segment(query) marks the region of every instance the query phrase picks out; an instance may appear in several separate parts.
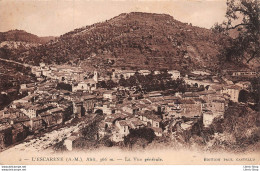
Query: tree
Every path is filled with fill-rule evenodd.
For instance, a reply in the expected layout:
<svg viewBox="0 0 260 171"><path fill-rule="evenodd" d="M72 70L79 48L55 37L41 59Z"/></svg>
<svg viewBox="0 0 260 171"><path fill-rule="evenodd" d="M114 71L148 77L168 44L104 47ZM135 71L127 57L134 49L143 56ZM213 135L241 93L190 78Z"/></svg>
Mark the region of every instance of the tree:
<svg viewBox="0 0 260 171"><path fill-rule="evenodd" d="M222 24L216 23L212 26L211 30L216 33L224 33L225 31L225 29Z"/></svg>
<svg viewBox="0 0 260 171"><path fill-rule="evenodd" d="M130 134L128 134L125 138L124 136L124 141L125 145L129 146L131 149L134 144L135 144L144 148L147 144L152 142L156 136L151 128L138 128L140 129L130 130Z"/></svg>
<svg viewBox="0 0 260 171"><path fill-rule="evenodd" d="M254 101L256 104L256 110L259 111L260 109L260 78L255 78L251 80L252 89L251 91L252 97Z"/></svg>
<svg viewBox="0 0 260 171"><path fill-rule="evenodd" d="M242 102L246 103L248 100L249 93L245 90L242 90L239 92L239 96L238 101L241 102Z"/></svg>
<svg viewBox="0 0 260 171"><path fill-rule="evenodd" d="M55 144L54 143L53 149L56 151L67 151L67 148L64 144L64 138L63 140Z"/></svg>
<svg viewBox="0 0 260 171"><path fill-rule="evenodd" d="M109 80L106 82L107 88L107 89L111 89L117 86L117 83L113 82L115 81Z"/></svg>
<svg viewBox="0 0 260 171"><path fill-rule="evenodd" d="M212 27L214 31L223 32L227 32L236 29L239 33L237 37L231 40L230 45L225 48L223 52L222 56L226 57L226 60L231 61L239 61L246 60L247 63L256 58L259 59L260 55L260 9L260 0L227 0L227 6L226 15L227 21L223 22L223 24L216 24Z"/></svg>
<svg viewBox="0 0 260 171"><path fill-rule="evenodd" d="M124 77L121 77L119 81L119 85L122 86L126 87L127 86L127 82Z"/></svg>
<svg viewBox="0 0 260 171"><path fill-rule="evenodd" d="M72 86L70 84L62 83L58 83L57 85L57 89L61 89L65 90L72 91Z"/></svg>
<svg viewBox="0 0 260 171"><path fill-rule="evenodd" d="M100 140L100 143L107 147L112 147L113 146L113 142L110 140L110 136L106 135Z"/></svg>
<svg viewBox="0 0 260 171"><path fill-rule="evenodd" d="M84 138L85 140L94 141L96 140L96 136L98 133L98 127L97 122L94 122L84 127L80 130L81 134Z"/></svg>
<svg viewBox="0 0 260 171"><path fill-rule="evenodd" d="M225 111L224 116L224 121L222 125L223 127L224 132L230 133L230 134L234 136L235 139L237 144L242 145L246 145L249 140L251 142L248 144L252 144L259 141L260 139L259 130L259 112L254 111L249 108L245 106L240 106L237 104L232 105L234 106L229 106L227 110ZM254 131L258 131L258 133L256 132Z"/></svg>

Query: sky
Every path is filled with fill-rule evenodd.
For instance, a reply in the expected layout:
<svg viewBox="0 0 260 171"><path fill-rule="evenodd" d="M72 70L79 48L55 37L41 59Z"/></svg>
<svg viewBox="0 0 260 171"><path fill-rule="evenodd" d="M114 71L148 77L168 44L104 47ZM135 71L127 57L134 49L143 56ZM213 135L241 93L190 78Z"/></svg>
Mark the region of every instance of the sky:
<svg viewBox="0 0 260 171"><path fill-rule="evenodd" d="M225 0L0 0L0 32L4 32L13 29L25 30L30 33L40 36L58 36L77 28L78 28L107 20L122 13L137 12L141 12L162 13L171 15L176 19L182 22L191 23L196 26L210 28L215 22L222 22L225 18L226 5Z"/></svg>

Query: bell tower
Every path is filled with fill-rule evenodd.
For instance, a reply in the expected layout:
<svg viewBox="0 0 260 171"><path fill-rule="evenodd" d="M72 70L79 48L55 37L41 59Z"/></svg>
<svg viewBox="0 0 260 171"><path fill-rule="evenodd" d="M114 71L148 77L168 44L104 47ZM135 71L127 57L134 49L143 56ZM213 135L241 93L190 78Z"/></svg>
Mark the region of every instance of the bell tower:
<svg viewBox="0 0 260 171"><path fill-rule="evenodd" d="M93 78L95 82L98 82L98 72L96 71L94 71L94 74Z"/></svg>

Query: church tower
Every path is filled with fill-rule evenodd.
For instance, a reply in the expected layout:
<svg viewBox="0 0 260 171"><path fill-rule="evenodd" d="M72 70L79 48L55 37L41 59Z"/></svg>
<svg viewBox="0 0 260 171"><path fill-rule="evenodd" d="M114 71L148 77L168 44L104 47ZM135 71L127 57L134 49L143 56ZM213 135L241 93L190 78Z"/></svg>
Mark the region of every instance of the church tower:
<svg viewBox="0 0 260 171"><path fill-rule="evenodd" d="M98 73L99 72L95 71L94 72L93 80L96 82L98 82Z"/></svg>

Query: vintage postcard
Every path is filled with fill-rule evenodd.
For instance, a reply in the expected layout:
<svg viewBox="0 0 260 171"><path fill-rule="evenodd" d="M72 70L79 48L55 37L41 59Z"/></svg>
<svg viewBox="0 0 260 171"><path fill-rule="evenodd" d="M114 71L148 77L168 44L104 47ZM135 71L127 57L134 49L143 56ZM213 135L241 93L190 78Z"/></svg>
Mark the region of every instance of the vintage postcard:
<svg viewBox="0 0 260 171"><path fill-rule="evenodd" d="M260 1L254 0L107 0L0 0L0 165L7 165L134 165L260 165L260 160L260 52L260 18L259 11Z"/></svg>

